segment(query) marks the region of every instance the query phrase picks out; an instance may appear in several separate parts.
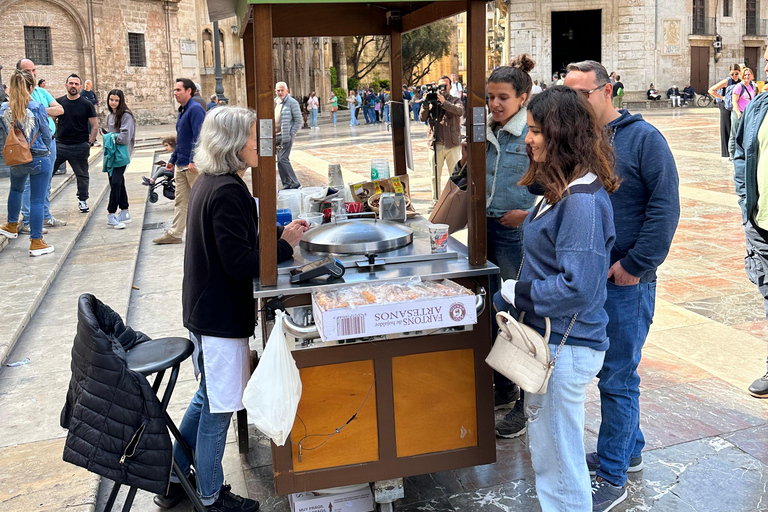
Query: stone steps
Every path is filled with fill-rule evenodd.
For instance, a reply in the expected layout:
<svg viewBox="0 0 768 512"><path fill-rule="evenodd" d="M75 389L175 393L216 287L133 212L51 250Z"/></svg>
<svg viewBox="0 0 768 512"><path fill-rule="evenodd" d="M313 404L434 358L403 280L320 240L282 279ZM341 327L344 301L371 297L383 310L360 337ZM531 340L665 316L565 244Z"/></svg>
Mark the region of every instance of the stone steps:
<svg viewBox="0 0 768 512"><path fill-rule="evenodd" d="M47 237L56 247L56 253L37 258L26 256L27 245L14 240L0 256L0 265L12 278L0 284L0 303L5 311L12 307L20 311L12 316L6 315L9 333L2 331L3 360L14 361L30 358L24 366L0 368L0 403L6 419L0 426L0 478L5 483L0 490L0 512L23 510L58 511L65 509L83 512L94 511L99 480L97 475L62 461L62 451L67 432L59 426L59 415L64 404L71 374L70 367L72 343L77 328L77 299L83 293L92 293L123 317L127 316L140 244L146 204L146 190L138 178L141 168L152 159L152 151L142 158L135 154L133 163L140 170L133 174L130 167L126 182L133 220L124 231L107 228L107 177L98 165L91 168L91 213L82 215L76 212L77 203L68 193L74 190L74 183L67 185L51 207L70 223L65 227L53 229Z"/></svg>

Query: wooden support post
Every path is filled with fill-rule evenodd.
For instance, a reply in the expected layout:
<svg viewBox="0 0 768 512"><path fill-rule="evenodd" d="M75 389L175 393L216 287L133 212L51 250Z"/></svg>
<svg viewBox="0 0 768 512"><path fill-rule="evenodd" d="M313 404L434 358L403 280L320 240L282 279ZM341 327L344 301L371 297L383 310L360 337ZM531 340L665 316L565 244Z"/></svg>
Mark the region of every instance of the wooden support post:
<svg viewBox="0 0 768 512"><path fill-rule="evenodd" d="M243 35L244 59L246 63L245 67L246 96L248 108L256 110L256 88L255 65L255 37L253 28L253 24L249 22L245 27Z"/></svg>
<svg viewBox="0 0 768 512"><path fill-rule="evenodd" d="M484 265L486 261L486 193L485 142L485 89L486 4L484 0L467 0L468 40L467 46L468 80L466 91L469 95L467 105L468 177L468 190L470 198L468 209L468 241L469 263L473 265Z"/></svg>
<svg viewBox="0 0 768 512"><path fill-rule="evenodd" d="M274 116L274 92L272 58L272 6L268 4L258 4L253 6L253 28L255 48L256 109L259 123L258 132L260 143L259 170L253 174L254 191L258 190L259 210L260 286L275 286L277 282L277 254L275 248L277 235L276 216L276 190L275 186L276 166L276 158ZM271 151L269 156L265 146L271 145ZM261 125L270 127L270 132Z"/></svg>
<svg viewBox="0 0 768 512"><path fill-rule="evenodd" d="M393 145L394 169L396 176L407 174L405 147L405 121L403 115L408 116L408 109L402 107L402 77L403 73L402 66L402 35L399 22L392 22L393 24L390 34L390 81L391 103L390 110Z"/></svg>

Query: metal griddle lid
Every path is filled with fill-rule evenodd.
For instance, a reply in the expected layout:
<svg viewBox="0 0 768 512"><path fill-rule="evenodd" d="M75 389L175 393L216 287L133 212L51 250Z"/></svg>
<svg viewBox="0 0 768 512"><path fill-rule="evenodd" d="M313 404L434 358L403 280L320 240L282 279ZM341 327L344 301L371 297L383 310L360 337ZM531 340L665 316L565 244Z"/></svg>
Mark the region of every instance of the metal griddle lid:
<svg viewBox="0 0 768 512"><path fill-rule="evenodd" d="M366 219L359 219L326 224L312 229L303 236L302 242L320 246L340 246L364 243L393 241L412 235L413 231L403 224L389 221Z"/></svg>

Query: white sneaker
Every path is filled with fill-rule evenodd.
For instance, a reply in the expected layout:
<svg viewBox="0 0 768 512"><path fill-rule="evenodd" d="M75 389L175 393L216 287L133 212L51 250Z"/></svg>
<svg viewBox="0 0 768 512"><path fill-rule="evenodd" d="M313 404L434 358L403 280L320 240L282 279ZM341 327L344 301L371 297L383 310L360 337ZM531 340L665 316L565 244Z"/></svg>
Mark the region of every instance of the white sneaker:
<svg viewBox="0 0 768 512"><path fill-rule="evenodd" d="M123 229L126 227L124 223L119 221L118 220L115 214L109 214L108 216L107 225L115 229Z"/></svg>
<svg viewBox="0 0 768 512"><path fill-rule="evenodd" d="M86 201L79 201L78 205L81 213L87 213L89 210L89 208Z"/></svg>
<svg viewBox="0 0 768 512"><path fill-rule="evenodd" d="M52 217L50 218L45 220L44 222L44 226L51 227L55 227L66 226L67 222Z"/></svg>
<svg viewBox="0 0 768 512"><path fill-rule="evenodd" d="M117 220L120 222L126 223L130 223L131 221L131 217L128 210L121 210L117 216Z"/></svg>

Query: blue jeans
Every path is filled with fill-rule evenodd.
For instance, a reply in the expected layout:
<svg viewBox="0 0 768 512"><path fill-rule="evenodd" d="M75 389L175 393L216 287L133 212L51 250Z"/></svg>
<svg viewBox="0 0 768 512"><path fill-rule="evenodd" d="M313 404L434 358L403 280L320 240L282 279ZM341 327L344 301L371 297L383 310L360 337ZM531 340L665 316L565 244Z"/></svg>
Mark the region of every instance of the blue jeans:
<svg viewBox="0 0 768 512"><path fill-rule="evenodd" d="M318 117L318 109L310 109L310 126L313 127L317 127L318 125L317 119Z"/></svg>
<svg viewBox="0 0 768 512"><path fill-rule="evenodd" d="M416 103L412 105L413 117L414 121L418 122L419 120L419 116L421 105L420 103Z"/></svg>
<svg viewBox="0 0 768 512"><path fill-rule="evenodd" d="M200 382L199 387L185 413L179 428L180 434L194 452L197 490L204 505L209 506L215 501L224 482L222 459L226 444L227 432L231 419L232 413L211 413L206 388L206 381L203 360L202 341L199 349L198 364L200 371ZM182 471L189 473L190 464L180 447L175 442L173 455Z"/></svg>
<svg viewBox="0 0 768 512"><path fill-rule="evenodd" d="M7 201L8 213L7 218L9 223L18 223L25 183L29 183L31 203L29 214L30 228L31 234L30 239L41 239L43 235L43 210L46 193L46 186L50 187L51 173L50 159L46 157L34 157L32 163L10 167L10 188Z"/></svg>
<svg viewBox="0 0 768 512"><path fill-rule="evenodd" d="M366 124L368 124L372 122L371 117L372 117L372 113L370 108L367 104L363 106L363 111Z"/></svg>
<svg viewBox="0 0 768 512"><path fill-rule="evenodd" d="M356 115L358 109L357 109L353 107L353 108L350 109L351 115L350 122L350 126L354 126L359 125Z"/></svg>
<svg viewBox="0 0 768 512"><path fill-rule="evenodd" d="M334 111L332 113L332 119L333 125L336 125L337 121L337 113L338 112Z"/></svg>
<svg viewBox="0 0 768 512"><path fill-rule="evenodd" d="M384 107L384 119L386 123L391 123L390 112L390 106L389 104L385 104Z"/></svg>
<svg viewBox="0 0 768 512"><path fill-rule="evenodd" d="M30 183L27 179L22 198L21 215L23 223L29 223L30 197ZM48 181L47 191L45 195L44 204L44 219L48 220L53 218L50 212L50 188L52 175L52 171ZM56 159L56 142L54 138L51 143L50 162L51 168L53 172L53 166Z"/></svg>
<svg viewBox="0 0 768 512"><path fill-rule="evenodd" d="M525 408L528 419L527 425L528 447L535 473L536 492L543 512L592 512L592 499L590 477L585 458L585 449L582 441L584 432L586 387L598 372L603 364L604 352L594 350L588 347L565 345L562 350L551 375L546 394L525 394ZM554 358L558 345L550 345L551 357Z"/></svg>
<svg viewBox="0 0 768 512"><path fill-rule="evenodd" d="M618 286L608 281L605 309L609 317L607 332L610 342L602 369L598 375L601 400L601 411L602 421L599 432L597 450L600 463L597 475L617 486L623 486L626 481L630 458L640 456L645 443L639 422L639 389L640 379L637 370L642 354L642 350L654 315L656 282L638 284L631 286Z"/></svg>

